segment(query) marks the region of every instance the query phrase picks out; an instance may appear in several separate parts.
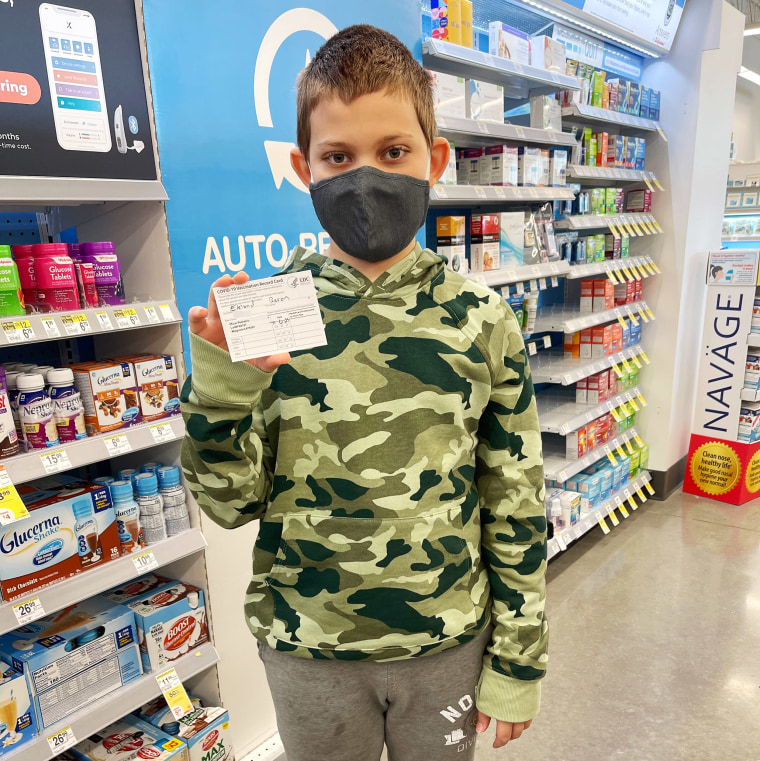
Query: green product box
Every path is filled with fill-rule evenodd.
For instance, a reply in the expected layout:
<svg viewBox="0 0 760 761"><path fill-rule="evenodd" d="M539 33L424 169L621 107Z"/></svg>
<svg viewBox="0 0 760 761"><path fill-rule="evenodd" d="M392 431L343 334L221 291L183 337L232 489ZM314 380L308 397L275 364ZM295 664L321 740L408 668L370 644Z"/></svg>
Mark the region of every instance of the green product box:
<svg viewBox="0 0 760 761"><path fill-rule="evenodd" d="M614 214L616 211L617 188L607 188L605 191L605 214Z"/></svg>
<svg viewBox="0 0 760 761"><path fill-rule="evenodd" d="M596 236L590 236L586 238L586 262L589 263L596 261Z"/></svg>
<svg viewBox="0 0 760 761"><path fill-rule="evenodd" d="M638 477L640 470L640 451L635 449L630 458L631 462L631 479Z"/></svg>
<svg viewBox="0 0 760 761"><path fill-rule="evenodd" d="M7 317L23 315L26 313L19 275L17 266L11 255L11 248L7 246L0 246L0 317Z"/></svg>
<svg viewBox="0 0 760 761"><path fill-rule="evenodd" d="M645 444L639 449L640 459L640 470L644 471L648 469L649 459L649 444Z"/></svg>
<svg viewBox="0 0 760 761"><path fill-rule="evenodd" d="M638 368L634 366L631 371L629 378L629 384L628 388L635 388L638 384L639 376L639 372Z"/></svg>
<svg viewBox="0 0 760 761"><path fill-rule="evenodd" d="M630 237L626 234L621 235L621 258L629 258L629 247Z"/></svg>
<svg viewBox="0 0 760 761"><path fill-rule="evenodd" d="M600 234L595 236L596 240L595 255L595 261L600 262L604 262L606 257L605 253L606 243L606 238L605 234Z"/></svg>
<svg viewBox="0 0 760 761"><path fill-rule="evenodd" d="M601 214L605 213L604 206L605 200L604 193L604 189L600 188L592 188L590 195L590 210L592 214Z"/></svg>
<svg viewBox="0 0 760 761"><path fill-rule="evenodd" d="M592 101L591 105L598 108L602 108L603 102L604 85L606 76L606 72L600 71L595 71L592 77Z"/></svg>

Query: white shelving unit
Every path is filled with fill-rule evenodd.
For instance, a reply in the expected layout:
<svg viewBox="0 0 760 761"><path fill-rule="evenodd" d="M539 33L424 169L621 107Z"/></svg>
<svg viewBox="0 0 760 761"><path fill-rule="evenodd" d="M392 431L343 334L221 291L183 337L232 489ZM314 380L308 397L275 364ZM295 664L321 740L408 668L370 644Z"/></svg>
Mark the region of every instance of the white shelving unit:
<svg viewBox="0 0 760 761"><path fill-rule="evenodd" d="M474 49L434 39L426 39L422 46L423 65L427 68L446 73L502 85L505 89L505 95L524 99L536 95L549 94L562 90L580 90L580 84L577 78L519 64L511 60L490 55Z"/></svg>
<svg viewBox="0 0 760 761"><path fill-rule="evenodd" d="M598 230L610 228L611 224L618 227L622 225L628 227L633 224L637 224L641 229L642 225L646 235L657 234L656 227L654 233L646 227L647 223L654 225L656 221L652 214L647 213L643 214L590 215L574 216L569 216L555 222L554 227L558 230Z"/></svg>
<svg viewBox="0 0 760 761"><path fill-rule="evenodd" d="M581 279L593 277L599 275L604 275L609 272L618 273L623 273L624 269L632 267L643 268L645 264L651 265L653 260L648 256L639 256L608 260L602 262L594 262L586 264L571 266L566 277L569 279ZM645 270L641 277L647 277L653 275Z"/></svg>
<svg viewBox="0 0 760 761"><path fill-rule="evenodd" d="M468 277L483 283L491 287L499 287L521 282L535 281L541 279L549 279L553 277L569 277L571 267L567 261L552 262L535 265L527 265L514 269L502 269L489 271L481 273L469 273Z"/></svg>
<svg viewBox="0 0 760 761"><path fill-rule="evenodd" d="M589 123L599 123L614 125L624 131L658 131L660 127L659 122L643 118L629 114L591 106L577 104L562 109L562 116L572 122Z"/></svg>
<svg viewBox="0 0 760 761"><path fill-rule="evenodd" d="M578 144L574 137L569 133L538 129L505 123L506 124L446 116L438 116L437 120L439 135L452 140L457 147L472 145L477 146L486 146L502 144L506 142L519 143L532 143L546 146L575 148Z"/></svg>
<svg viewBox="0 0 760 761"><path fill-rule="evenodd" d="M546 479L562 482L579 473L600 460L607 457L610 452L615 456L615 449L634 439L638 435L634 427L619 434L601 446L597 447L582 458L576 459L566 458L556 450L551 447L544 453L544 471Z"/></svg>
<svg viewBox="0 0 760 761"><path fill-rule="evenodd" d="M567 176L578 179L587 179L603 181L644 182L649 181L654 183L657 179L654 173L642 170L613 167L602 167L579 165L569 165L567 168Z"/></svg>
<svg viewBox="0 0 760 761"><path fill-rule="evenodd" d="M635 493L651 481L650 473L645 472L627 484L622 490L603 505L581 516L580 520L573 526L565 528L556 534L548 543L547 552L549 561L566 549L570 543L576 541L589 532L603 519L608 517L611 513L625 503L630 498L635 500Z"/></svg>
<svg viewBox="0 0 760 761"><path fill-rule="evenodd" d="M741 400L751 402L756 402L760 401L760 390L754 390L746 388L743 388L741 394Z"/></svg>
<svg viewBox="0 0 760 761"><path fill-rule="evenodd" d="M43 589L27 593L7 602L0 603L0 635L19 627L12 606L38 597L46 614L51 614L77 602L127 582L142 575L144 571L135 569L134 555L129 555L106 563L99 567L93 568ZM207 545L205 538L197 527L150 546L138 554L149 552L154 556L159 568L204 550Z"/></svg>
<svg viewBox="0 0 760 761"><path fill-rule="evenodd" d="M551 396L542 395L537 399L540 427L542 432L559 434L564 436L626 403L636 399L640 393L640 388L634 387L612 397L605 401L598 404L579 404L574 401L574 395Z"/></svg>
<svg viewBox="0 0 760 761"><path fill-rule="evenodd" d="M756 206L746 207L737 207L725 208L724 212L724 216L754 216L760 214L760 207Z"/></svg>
<svg viewBox="0 0 760 761"><path fill-rule="evenodd" d="M539 203L556 200L571 200L576 196L570 188L564 187L538 187L447 185L439 184L431 187L431 206L473 205L492 204L503 204L508 202L525 204L532 203Z"/></svg>
<svg viewBox="0 0 760 761"><path fill-rule="evenodd" d="M82 740L160 695L161 691L158 686L155 673L148 673L71 715L54 725L42 730L36 738L4 756L4 761L47 761L55 757L56 753L50 750L47 738L70 726L77 741ZM212 644L205 644L176 660L173 665L178 675L183 682L213 667L220 659Z"/></svg>
<svg viewBox="0 0 760 761"><path fill-rule="evenodd" d="M536 361L531 363L531 372L534 383L560 384L566 386L620 364L625 360L629 361L642 355L645 350L638 344L612 355L598 359L590 360L571 358L565 358L562 353L547 353L540 355Z"/></svg>
<svg viewBox="0 0 760 761"><path fill-rule="evenodd" d="M545 308L540 316L536 319L535 332L544 332L559 331L569 334L589 328L615 321L622 317L639 314L647 308L646 301L639 301L617 307L604 311L581 314L577 308L569 307L565 305Z"/></svg>
<svg viewBox="0 0 760 761"><path fill-rule="evenodd" d="M746 342L749 347L760 348L760 333L752 333L752 332L747 335L747 340Z"/></svg>

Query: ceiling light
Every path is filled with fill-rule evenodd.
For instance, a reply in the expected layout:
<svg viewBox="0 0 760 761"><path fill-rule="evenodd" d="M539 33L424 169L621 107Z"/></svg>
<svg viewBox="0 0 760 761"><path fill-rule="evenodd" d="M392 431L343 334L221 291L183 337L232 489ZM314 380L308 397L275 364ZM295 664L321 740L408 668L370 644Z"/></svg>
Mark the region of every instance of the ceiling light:
<svg viewBox="0 0 760 761"><path fill-rule="evenodd" d="M740 70L738 75L743 78L751 82L756 85L760 86L760 74L743 66L742 66Z"/></svg>
<svg viewBox="0 0 760 761"><path fill-rule="evenodd" d="M747 25L744 30L744 36L753 36L760 35L760 23L753 23Z"/></svg>

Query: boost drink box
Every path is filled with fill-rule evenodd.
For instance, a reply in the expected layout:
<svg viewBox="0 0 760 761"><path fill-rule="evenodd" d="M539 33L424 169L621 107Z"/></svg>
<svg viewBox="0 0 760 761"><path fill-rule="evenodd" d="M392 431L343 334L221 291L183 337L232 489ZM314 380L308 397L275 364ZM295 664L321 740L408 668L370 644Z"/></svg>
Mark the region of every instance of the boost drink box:
<svg viewBox="0 0 760 761"><path fill-rule="evenodd" d="M154 699L141 707L135 714L139 715L139 718L150 723L154 726L164 730L164 724L176 724L177 720L163 695ZM202 703L199 699L188 695L193 709L200 708Z"/></svg>
<svg viewBox="0 0 760 761"><path fill-rule="evenodd" d="M114 511L108 488L68 476L55 476L19 486L18 491L29 512L29 516L0 529L0 587L4 599L9 600L120 557L120 545Z"/></svg>
<svg viewBox="0 0 760 761"><path fill-rule="evenodd" d="M209 640L203 591L198 588L180 581L170 581L153 589L147 594L125 595L123 586L103 594L110 600L121 602L134 612L139 638L140 650L144 671L155 671L163 668L191 650Z"/></svg>
<svg viewBox="0 0 760 761"><path fill-rule="evenodd" d="M24 674L34 707L39 728L48 727L95 700L108 694L139 677L142 673L133 612L125 606L116 605L102 596L96 596L6 634L0 637L0 657Z"/></svg>
<svg viewBox="0 0 760 761"><path fill-rule="evenodd" d="M231 735L229 731L229 716L226 709L219 707L207 707L196 709L179 720L180 728L178 737L187 744L190 761L235 761Z"/></svg>
<svg viewBox="0 0 760 761"><path fill-rule="evenodd" d="M35 716L24 675L0 659L0 758L9 753L18 749L36 734L36 725Z"/></svg>
<svg viewBox="0 0 760 761"><path fill-rule="evenodd" d="M167 734L159 728L140 718L130 715L98 732L75 746L69 752L76 761L132 761L143 758L147 761L188 761L189 756L186 743L180 739Z"/></svg>

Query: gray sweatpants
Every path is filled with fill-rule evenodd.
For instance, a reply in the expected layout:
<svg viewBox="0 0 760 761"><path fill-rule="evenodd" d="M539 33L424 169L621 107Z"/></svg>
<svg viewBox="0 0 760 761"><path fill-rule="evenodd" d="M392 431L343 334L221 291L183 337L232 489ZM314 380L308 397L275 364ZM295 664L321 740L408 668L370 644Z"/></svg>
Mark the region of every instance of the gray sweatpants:
<svg viewBox="0 0 760 761"><path fill-rule="evenodd" d="M391 761L471 761L474 757L477 716L475 697L484 651L492 636L490 626L475 639L439 654L383 663L304 659L273 650L259 643L259 654L264 664L275 707L278 727L288 761L379 761L385 743Z"/></svg>

